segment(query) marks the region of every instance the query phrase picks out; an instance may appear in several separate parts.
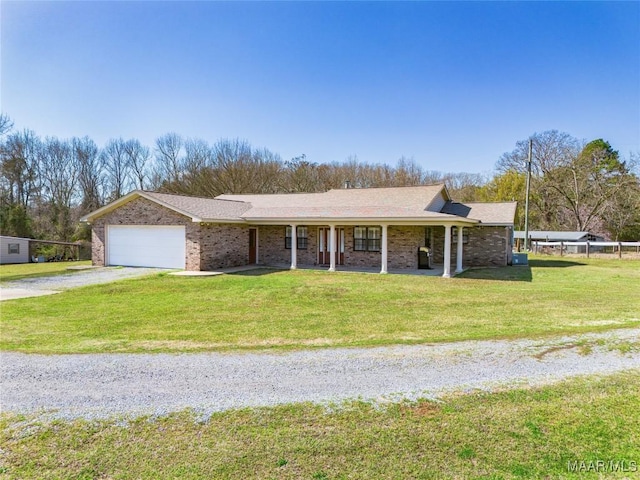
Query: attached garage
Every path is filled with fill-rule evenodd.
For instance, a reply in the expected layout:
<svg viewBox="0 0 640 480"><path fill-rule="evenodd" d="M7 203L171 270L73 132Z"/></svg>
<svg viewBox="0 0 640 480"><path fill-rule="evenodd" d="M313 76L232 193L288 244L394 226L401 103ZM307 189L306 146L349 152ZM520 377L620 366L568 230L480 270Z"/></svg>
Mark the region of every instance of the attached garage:
<svg viewBox="0 0 640 480"><path fill-rule="evenodd" d="M117 225L107 225L106 232L106 265L113 265L170 268L185 269L185 251L186 239L184 226Z"/></svg>

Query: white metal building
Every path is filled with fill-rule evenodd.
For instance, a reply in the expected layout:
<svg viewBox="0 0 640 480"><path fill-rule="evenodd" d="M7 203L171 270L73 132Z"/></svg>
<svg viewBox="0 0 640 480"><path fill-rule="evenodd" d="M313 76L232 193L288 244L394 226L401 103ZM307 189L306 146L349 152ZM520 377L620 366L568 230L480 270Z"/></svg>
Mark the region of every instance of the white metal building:
<svg viewBox="0 0 640 480"><path fill-rule="evenodd" d="M27 263L30 261L29 256L29 245L30 239L24 238L4 236L0 236L0 264L8 264Z"/></svg>

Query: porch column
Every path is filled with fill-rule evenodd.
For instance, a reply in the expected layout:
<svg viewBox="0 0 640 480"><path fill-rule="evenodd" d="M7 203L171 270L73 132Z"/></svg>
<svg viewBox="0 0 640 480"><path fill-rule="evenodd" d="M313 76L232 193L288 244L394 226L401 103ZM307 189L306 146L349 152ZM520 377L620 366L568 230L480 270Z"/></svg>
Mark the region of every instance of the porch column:
<svg viewBox="0 0 640 480"><path fill-rule="evenodd" d="M330 254L330 264L329 271L334 272L336 268L336 240L335 238L336 234L335 225L330 223L330 231L329 236L328 243Z"/></svg>
<svg viewBox="0 0 640 480"><path fill-rule="evenodd" d="M447 278L451 277L450 269L451 255L451 225L445 225L444 251L444 262L443 277Z"/></svg>
<svg viewBox="0 0 640 480"><path fill-rule="evenodd" d="M293 224L291 226L291 265L290 269L293 270L297 269L297 225Z"/></svg>
<svg viewBox="0 0 640 480"><path fill-rule="evenodd" d="M463 269L462 264L463 266L463 227L458 226L457 231L457 260L455 273L461 273Z"/></svg>
<svg viewBox="0 0 640 480"><path fill-rule="evenodd" d="M387 272L387 230L388 226L385 224L381 225L382 229L381 242L381 269L380 274L386 274Z"/></svg>

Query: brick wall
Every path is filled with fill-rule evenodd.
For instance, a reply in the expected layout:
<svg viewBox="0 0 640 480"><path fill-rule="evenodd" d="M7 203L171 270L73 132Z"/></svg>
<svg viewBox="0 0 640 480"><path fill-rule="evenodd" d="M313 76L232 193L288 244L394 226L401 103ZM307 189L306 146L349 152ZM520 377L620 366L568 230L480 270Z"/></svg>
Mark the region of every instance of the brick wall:
<svg viewBox="0 0 640 480"><path fill-rule="evenodd" d="M505 266L508 262L508 252L510 252L508 235L509 235L508 229L504 227L472 227L474 228L464 229L469 231L469 240L468 244L464 245L463 258L464 265L469 266Z"/></svg>
<svg viewBox="0 0 640 480"><path fill-rule="evenodd" d="M388 226L388 269L418 269L418 248L425 246L425 227L421 226Z"/></svg>
<svg viewBox="0 0 640 480"><path fill-rule="evenodd" d="M249 262L249 226L245 225L231 224L208 224L200 228L200 243L201 259L199 267L202 270L212 270L247 265Z"/></svg>
<svg viewBox="0 0 640 480"><path fill-rule="evenodd" d="M463 267L484 266L502 266L507 265L508 261L509 245L509 232L507 228L503 227L471 227L463 228L463 235L468 236L468 243L463 245ZM434 237L433 263L443 264L444 240L444 227L433 227ZM457 260L457 235L452 234L451 253L451 266L454 270Z"/></svg>

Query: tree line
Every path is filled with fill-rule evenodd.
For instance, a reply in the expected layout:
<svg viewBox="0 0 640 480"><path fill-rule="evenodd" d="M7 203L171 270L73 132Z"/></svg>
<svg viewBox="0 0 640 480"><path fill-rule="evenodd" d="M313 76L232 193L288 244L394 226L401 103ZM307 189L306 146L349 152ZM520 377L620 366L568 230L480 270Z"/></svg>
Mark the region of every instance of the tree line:
<svg viewBox="0 0 640 480"><path fill-rule="evenodd" d="M2 113L0 121L0 231L5 235L72 241L90 239L90 228L77 222L80 217L136 189L209 197L225 193L263 193L318 192L344 187L346 181L354 188L401 186L445 183L455 201L519 201L517 228L522 228L528 138L517 143L516 149L501 156L492 176L473 173L447 173L424 169L412 159L400 158L394 165L366 163L353 156L342 162L318 163L309 161L304 154L286 161L266 148L254 148L248 141L237 139L221 139L212 144L202 139L185 138L173 132L160 136L150 148L136 139L113 138L100 148L90 137L63 139L39 136L29 130L15 131L9 117ZM640 238L640 186L634 157L623 161L607 142L599 139L586 144L564 133L550 131L533 135L530 229L588 230L618 239Z"/></svg>

